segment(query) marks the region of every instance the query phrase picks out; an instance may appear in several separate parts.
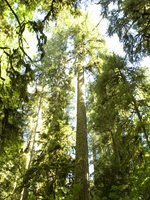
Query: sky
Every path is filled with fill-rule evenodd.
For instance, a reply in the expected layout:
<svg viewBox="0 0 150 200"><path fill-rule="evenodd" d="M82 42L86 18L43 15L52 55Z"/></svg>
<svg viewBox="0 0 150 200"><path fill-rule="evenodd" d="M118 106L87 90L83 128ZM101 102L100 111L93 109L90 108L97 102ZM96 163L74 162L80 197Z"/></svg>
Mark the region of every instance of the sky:
<svg viewBox="0 0 150 200"><path fill-rule="evenodd" d="M125 56L125 52L123 50L123 44L119 42L119 39L117 35L115 34L114 36L110 37L107 36L106 31L107 33L108 22L106 19L102 19L102 18L100 15L100 6L94 4L90 4L90 6L86 7L82 6L83 11L87 11L92 18L91 19L95 24L96 26L100 21L99 27L98 25L99 30L103 37L106 43L107 49L108 47L109 52L114 52L119 55L121 56ZM36 50L36 39L32 39L34 38L29 36L29 40L30 47L29 54L35 54ZM147 57L142 60L144 61L141 61L141 66L145 66L149 68L149 72L150 70L150 57ZM93 165L90 165L89 172L90 170L90 174L92 173L94 169L93 170ZM73 113L74 117L76 115L76 111L72 111L75 113ZM150 72L149 75L150 77ZM74 99L73 100L74 102ZM75 124L74 125L75 127Z"/></svg>
<svg viewBox="0 0 150 200"><path fill-rule="evenodd" d="M93 22L97 25L100 21L98 28L104 39L106 43L106 47L107 47L109 52L114 52L119 55L124 57L125 55L125 53L123 49L123 44L120 42L118 37L117 34L115 34L111 37L108 37L106 31L107 33L108 21L109 20L103 19L100 15L100 6L93 4L91 4L91 5L85 8L84 6L83 9L83 10L88 12L89 14L93 19L92 18ZM140 63L141 66L146 67L149 69L148 75L150 78L150 57L145 57L147 58L143 58L143 59ZM91 175L94 171L94 167L93 164L90 164L89 167L89 172ZM90 161L92 158L91 156Z"/></svg>
<svg viewBox="0 0 150 200"><path fill-rule="evenodd" d="M83 8L85 11L89 11L88 12L91 16L92 17L95 24L98 24L101 19L101 22L98 27L100 32L105 40L106 44L109 50L109 52L113 52L112 51L121 56L125 56L125 53L123 49L123 44L120 42L118 37L117 34L115 34L111 37L108 37L106 31L107 33L108 21L109 20L103 19L100 15L100 6L93 3L93 4L91 3L89 7ZM150 57L146 57L141 60L140 65L144 67L146 66L149 70L149 75L150 73Z"/></svg>
<svg viewBox="0 0 150 200"><path fill-rule="evenodd" d="M100 6L93 3L89 3L88 6L81 6L81 9L86 12L88 12L91 17L91 19L95 24L96 26L100 21L98 28L104 39L109 52L113 52L121 56L125 56L125 53L123 49L123 44L120 42L118 37L117 34L115 34L111 37L108 37L107 34L108 20L102 18L100 14L101 7ZM28 55L34 55L36 51L36 38L33 39L34 36L29 35L28 38L28 43L30 44L30 48L26 51L30 54ZM146 66L149 70L149 76L150 74L150 57L144 57L140 63L140 65L144 67ZM39 17L42 18L43 18L43 16ZM29 34L28 32L27 34Z"/></svg>

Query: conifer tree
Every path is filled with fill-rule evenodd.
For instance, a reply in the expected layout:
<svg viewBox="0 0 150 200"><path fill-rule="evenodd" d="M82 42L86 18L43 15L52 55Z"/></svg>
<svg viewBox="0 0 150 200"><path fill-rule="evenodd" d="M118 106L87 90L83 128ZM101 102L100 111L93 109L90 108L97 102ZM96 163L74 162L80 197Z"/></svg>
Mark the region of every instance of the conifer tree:
<svg viewBox="0 0 150 200"><path fill-rule="evenodd" d="M148 130L148 111L147 113L149 99L148 101L149 92L146 89L149 85L144 74L143 70L136 68L126 66L125 59L121 58L116 55L110 55L105 57L100 74L98 74L94 84L91 85L90 99L91 104L90 111L91 120L90 125L90 132L95 133L95 137L91 136L93 151L96 155L93 156L94 160L94 173L95 193L102 198L119 199L121 195L123 199L134 196L139 196L144 199L144 193L139 194L138 191L135 195L135 179L141 178L136 174L144 168L148 169L147 155L149 158L149 143L145 134L144 131ZM137 111L137 109L142 113L145 113L145 118L139 118ZM134 106L134 101L136 101L137 108ZM144 178L148 175L141 174ZM144 124L140 122L144 119ZM148 187L146 183L144 187Z"/></svg>

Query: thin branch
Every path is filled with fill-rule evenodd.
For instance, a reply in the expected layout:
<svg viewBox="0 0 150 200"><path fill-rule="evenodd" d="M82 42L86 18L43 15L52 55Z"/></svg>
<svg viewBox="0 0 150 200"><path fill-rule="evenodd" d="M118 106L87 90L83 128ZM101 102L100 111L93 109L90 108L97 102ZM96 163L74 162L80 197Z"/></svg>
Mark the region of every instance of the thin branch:
<svg viewBox="0 0 150 200"><path fill-rule="evenodd" d="M102 17L99 22L97 24L92 30L92 32L97 28L103 19Z"/></svg>
<svg viewBox="0 0 150 200"><path fill-rule="evenodd" d="M8 47L0 47L0 49L11 49Z"/></svg>
<svg viewBox="0 0 150 200"><path fill-rule="evenodd" d="M13 10L11 6L7 0L4 0L12 12L16 19L20 27L21 27L21 24L19 19L17 15L14 10Z"/></svg>
<svg viewBox="0 0 150 200"><path fill-rule="evenodd" d="M49 12L47 14L44 18L42 22L44 23L50 16L54 8L53 6L55 2L55 0L53 0L51 5L50 8Z"/></svg>

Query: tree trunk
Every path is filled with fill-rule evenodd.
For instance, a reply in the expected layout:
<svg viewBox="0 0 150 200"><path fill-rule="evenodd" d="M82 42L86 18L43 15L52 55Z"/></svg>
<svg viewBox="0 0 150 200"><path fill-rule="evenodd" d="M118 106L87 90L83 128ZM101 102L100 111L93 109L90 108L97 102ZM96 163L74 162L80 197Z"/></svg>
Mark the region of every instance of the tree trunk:
<svg viewBox="0 0 150 200"><path fill-rule="evenodd" d="M76 142L76 154L75 173L75 183L77 186L79 190L78 197L75 198L78 200L89 200L89 194L88 175L88 153L87 134L86 115L85 96L83 86L84 88L84 69L80 64L78 67L77 90L77 123Z"/></svg>
<svg viewBox="0 0 150 200"><path fill-rule="evenodd" d="M97 166L97 161L96 154L97 156L95 144L96 144L96 135L97 134L93 133L92 138L92 148L93 160L94 174L94 178L93 176L94 180L94 185L96 185L96 180L97 176L96 178Z"/></svg>

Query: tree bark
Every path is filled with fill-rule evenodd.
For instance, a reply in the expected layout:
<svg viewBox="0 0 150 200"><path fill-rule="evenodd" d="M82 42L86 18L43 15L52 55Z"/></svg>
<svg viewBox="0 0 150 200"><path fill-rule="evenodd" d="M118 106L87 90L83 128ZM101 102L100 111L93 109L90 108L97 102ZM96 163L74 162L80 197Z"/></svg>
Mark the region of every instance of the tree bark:
<svg viewBox="0 0 150 200"><path fill-rule="evenodd" d="M75 172L75 185L76 183L79 187L80 188L77 200L89 200L89 195L88 172L88 153L87 134L86 114L85 97L85 95L83 87L84 87L84 69L82 65L78 65L78 69L77 88L77 122L76 141L76 153Z"/></svg>

